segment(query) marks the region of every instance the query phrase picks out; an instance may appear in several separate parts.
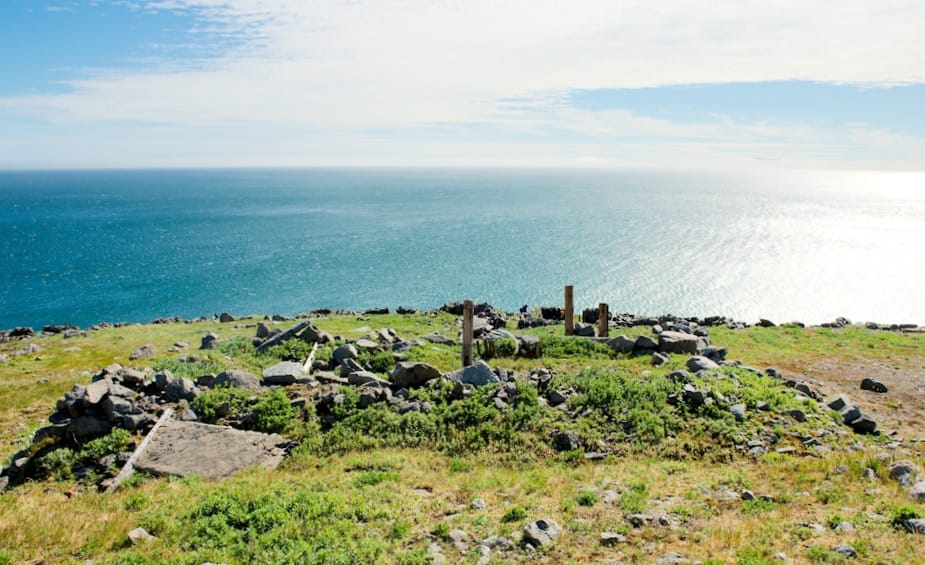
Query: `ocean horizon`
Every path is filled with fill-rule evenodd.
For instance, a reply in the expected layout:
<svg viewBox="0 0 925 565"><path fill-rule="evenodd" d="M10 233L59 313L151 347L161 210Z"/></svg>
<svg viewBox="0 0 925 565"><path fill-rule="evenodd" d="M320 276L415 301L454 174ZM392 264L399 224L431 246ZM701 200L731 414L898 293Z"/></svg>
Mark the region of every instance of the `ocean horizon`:
<svg viewBox="0 0 925 565"><path fill-rule="evenodd" d="M435 308L448 301L470 299L514 311L521 306L561 305L563 285L574 284L576 309L607 302L612 312L693 316L722 315L752 323L762 317L778 322L822 323L843 316L858 322L925 323L925 264L920 246L925 239L925 173L849 172L732 173L539 169L235 169L0 171L0 328L69 323L84 327L99 322L145 322L161 317L194 317L227 311L233 314L290 314L321 308L364 310L373 307Z"/></svg>

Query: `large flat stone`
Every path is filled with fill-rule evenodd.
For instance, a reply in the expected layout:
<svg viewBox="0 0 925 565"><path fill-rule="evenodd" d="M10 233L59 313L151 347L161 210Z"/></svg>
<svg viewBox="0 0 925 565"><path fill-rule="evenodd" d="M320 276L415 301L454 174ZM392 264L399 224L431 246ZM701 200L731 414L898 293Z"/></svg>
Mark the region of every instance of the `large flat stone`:
<svg viewBox="0 0 925 565"><path fill-rule="evenodd" d="M168 421L157 431L150 444L138 460L135 468L157 475L168 475L183 476L194 475L212 479L220 479L230 476L239 471L259 466L274 470L285 457L285 451L277 446L286 440L277 434L267 434L193 422Z"/></svg>

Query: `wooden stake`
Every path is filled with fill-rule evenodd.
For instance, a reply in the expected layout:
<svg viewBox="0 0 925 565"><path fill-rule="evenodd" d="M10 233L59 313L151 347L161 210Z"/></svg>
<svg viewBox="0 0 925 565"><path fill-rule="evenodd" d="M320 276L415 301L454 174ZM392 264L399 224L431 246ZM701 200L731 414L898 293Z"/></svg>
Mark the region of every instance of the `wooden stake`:
<svg viewBox="0 0 925 565"><path fill-rule="evenodd" d="M119 485L133 473L134 466L138 459L150 443L155 434L162 424L167 421L173 412L173 408L167 408L142 442L136 449L117 476L104 492L107 494L114 492Z"/></svg>
<svg viewBox="0 0 925 565"><path fill-rule="evenodd" d="M598 337L608 337L609 329L609 308L607 303L599 303Z"/></svg>
<svg viewBox="0 0 925 565"><path fill-rule="evenodd" d="M567 285L565 288L564 295L565 305L564 309L565 331L565 335L568 336L574 335L575 331L574 322L573 288L572 285Z"/></svg>
<svg viewBox="0 0 925 565"><path fill-rule="evenodd" d="M473 364L473 350L474 306L471 300L464 301L463 321L462 350L462 363L463 367L469 366Z"/></svg>

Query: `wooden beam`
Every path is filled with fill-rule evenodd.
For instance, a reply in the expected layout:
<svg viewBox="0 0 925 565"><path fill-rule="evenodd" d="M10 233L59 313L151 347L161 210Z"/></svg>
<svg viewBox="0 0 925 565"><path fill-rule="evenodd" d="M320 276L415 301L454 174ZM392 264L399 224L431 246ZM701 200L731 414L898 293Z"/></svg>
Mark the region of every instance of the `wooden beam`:
<svg viewBox="0 0 925 565"><path fill-rule="evenodd" d="M469 366L473 364L473 344L474 306L471 300L464 301L463 318L462 349L462 363L463 367Z"/></svg>
<svg viewBox="0 0 925 565"><path fill-rule="evenodd" d="M573 285L566 285L564 292L564 299L565 303L564 308L565 334L567 336L574 335L575 331L574 320Z"/></svg>
<svg viewBox="0 0 925 565"><path fill-rule="evenodd" d="M302 370L303 375L309 375L312 367L319 344L318 343L314 343L310 354L307 359L303 365Z"/></svg>
<svg viewBox="0 0 925 565"><path fill-rule="evenodd" d="M598 329L598 337L608 337L609 331L609 308L607 303L599 303L598 308L599 308Z"/></svg>
<svg viewBox="0 0 925 565"><path fill-rule="evenodd" d="M103 491L107 494L114 492L120 484L132 474L134 466L138 459L150 443L155 434L162 424L167 421L173 412L173 408L167 408L142 442L136 449L124 466L118 475L114 478L112 483Z"/></svg>

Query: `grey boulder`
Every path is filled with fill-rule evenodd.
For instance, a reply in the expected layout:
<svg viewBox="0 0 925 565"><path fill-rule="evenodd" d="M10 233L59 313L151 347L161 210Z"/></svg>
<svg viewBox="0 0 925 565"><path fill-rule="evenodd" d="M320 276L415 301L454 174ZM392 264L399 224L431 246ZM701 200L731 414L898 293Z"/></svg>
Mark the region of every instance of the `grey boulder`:
<svg viewBox="0 0 925 565"><path fill-rule="evenodd" d="M220 387L228 387L255 390L260 390L260 381L256 376L246 371L232 369L220 373L213 382L212 386L215 388Z"/></svg>
<svg viewBox="0 0 925 565"><path fill-rule="evenodd" d="M395 367L391 373L390 377L394 386L401 388L419 387L434 379L438 378L442 375L438 369L428 364L419 362L400 362Z"/></svg>
<svg viewBox="0 0 925 565"><path fill-rule="evenodd" d="M462 384L469 384L473 386L478 387L500 382L498 376L494 373L489 365L482 360L478 360L475 364L447 374L446 378L454 382L458 382Z"/></svg>
<svg viewBox="0 0 925 565"><path fill-rule="evenodd" d="M263 380L266 384L289 385L295 383L297 379L301 377L302 373L302 368L301 364L291 361L282 361L264 370L262 374Z"/></svg>
<svg viewBox="0 0 925 565"><path fill-rule="evenodd" d="M537 548L550 546L555 543L560 535L561 531L557 523L549 518L544 518L526 525L523 531L523 539L525 543Z"/></svg>

